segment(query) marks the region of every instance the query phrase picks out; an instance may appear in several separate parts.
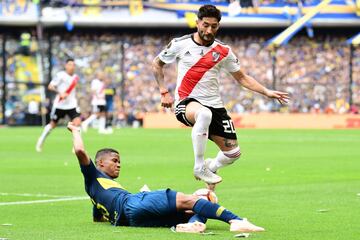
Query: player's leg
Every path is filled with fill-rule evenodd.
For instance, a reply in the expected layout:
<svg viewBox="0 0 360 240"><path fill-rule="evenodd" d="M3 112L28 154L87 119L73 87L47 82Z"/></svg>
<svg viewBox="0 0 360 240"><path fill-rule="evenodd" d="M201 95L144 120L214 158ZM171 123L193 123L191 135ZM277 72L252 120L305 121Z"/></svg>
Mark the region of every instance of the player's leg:
<svg viewBox="0 0 360 240"><path fill-rule="evenodd" d="M66 113L75 126L80 127L82 123L80 116L80 112L78 108L72 108L74 109L66 110Z"/></svg>
<svg viewBox="0 0 360 240"><path fill-rule="evenodd" d="M36 150L37 152L41 152L42 150L42 148L46 138L55 127L56 127L58 120L64 117L64 110L59 109L55 109L51 112L50 117L50 121L44 128L36 144Z"/></svg>
<svg viewBox="0 0 360 240"><path fill-rule="evenodd" d="M187 222L191 216L183 211L177 211L176 206L176 197L177 193L169 189L157 191L145 192L138 193L128 196L127 200L123 207L124 214L130 226L151 227L170 227L175 225L181 222Z"/></svg>
<svg viewBox="0 0 360 240"><path fill-rule="evenodd" d="M106 102L106 106L105 110L106 114L106 124L105 128L106 128L108 132L112 133L113 131L112 126L113 120L114 108L113 99L107 99Z"/></svg>
<svg viewBox="0 0 360 240"><path fill-rule="evenodd" d="M98 111L97 106L93 105L92 107L92 111L91 115L82 122L81 125L83 132L87 132L89 125L98 117L97 114Z"/></svg>
<svg viewBox="0 0 360 240"><path fill-rule="evenodd" d="M237 160L240 158L241 154L240 147L239 147L236 139L229 139L219 136L212 135L211 137L214 142L219 148L220 150L217 155L214 159L206 159L205 162L206 166L213 172L216 173L218 169L232 164Z"/></svg>
<svg viewBox="0 0 360 240"><path fill-rule="evenodd" d="M195 101L192 101L186 105L185 115L187 120L193 124L192 133L192 141L194 153L195 160L194 169L194 175L196 178L212 184L216 183L221 182L222 178L212 173L204 166L204 156L208 139L209 129L212 119L212 113L210 109L206 107Z"/></svg>
<svg viewBox="0 0 360 240"><path fill-rule="evenodd" d="M106 117L105 106L103 105L99 105L98 108L98 113L99 125L98 132L101 134L107 134L106 130L105 132L106 126Z"/></svg>
<svg viewBox="0 0 360 240"><path fill-rule="evenodd" d="M230 224L230 231L236 231L245 232L252 231L250 232L264 231L264 228L256 226L248 221L247 219L243 219L221 206L193 195L188 195L178 192L176 196L176 206L179 211L192 210L196 214L204 218L215 219L225 222ZM195 225L191 223L186 224L181 224L181 230L186 228L191 229L195 229L203 225L199 224Z"/></svg>
<svg viewBox="0 0 360 240"><path fill-rule="evenodd" d="M229 222L231 220L236 219L240 220L242 219L219 205L198 197L198 196L184 194L180 192L178 192L176 197L177 209L180 210L191 210L195 213L206 218L215 219L221 220L225 222Z"/></svg>
<svg viewBox="0 0 360 240"><path fill-rule="evenodd" d="M218 146L220 150L217 155L214 159L206 159L205 164L211 171L215 173L219 168L229 165L235 162L239 158L241 154L240 149L238 145L236 133L234 125L230 117L227 112L223 107L219 109L212 109L213 115L213 121L209 128L210 139Z"/></svg>
<svg viewBox="0 0 360 240"><path fill-rule="evenodd" d="M76 117L71 120L74 124L76 126L80 127L81 125L81 118L80 117Z"/></svg>
<svg viewBox="0 0 360 240"><path fill-rule="evenodd" d="M186 212L188 211L192 213L192 215L187 222L181 222L177 224L175 229L177 233L178 232L188 232L195 233L204 232L206 229L206 224L207 218L198 214L193 214L195 213L191 210L188 210L184 212ZM179 203L177 204L181 205L181 203Z"/></svg>

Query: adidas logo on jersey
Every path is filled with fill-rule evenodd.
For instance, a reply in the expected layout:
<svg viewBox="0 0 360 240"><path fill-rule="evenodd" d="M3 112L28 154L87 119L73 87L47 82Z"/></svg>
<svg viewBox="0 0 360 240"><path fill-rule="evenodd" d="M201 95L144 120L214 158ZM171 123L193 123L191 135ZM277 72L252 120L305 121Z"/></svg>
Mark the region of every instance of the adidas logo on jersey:
<svg viewBox="0 0 360 240"><path fill-rule="evenodd" d="M191 54L188 50L185 54L185 56L191 56Z"/></svg>

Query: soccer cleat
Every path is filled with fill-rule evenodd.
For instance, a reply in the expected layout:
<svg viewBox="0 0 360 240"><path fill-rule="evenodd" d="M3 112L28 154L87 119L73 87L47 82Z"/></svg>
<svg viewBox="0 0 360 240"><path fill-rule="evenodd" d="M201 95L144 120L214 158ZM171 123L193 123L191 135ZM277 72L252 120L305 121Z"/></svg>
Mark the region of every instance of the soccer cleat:
<svg viewBox="0 0 360 240"><path fill-rule="evenodd" d="M181 224L177 224L176 227L176 232L193 233L201 233L205 231L206 230L206 226L205 224L201 222L196 221L194 222Z"/></svg>
<svg viewBox="0 0 360 240"><path fill-rule="evenodd" d="M42 152L42 147L40 142L38 141L36 145L36 149L35 147L36 151L37 152Z"/></svg>
<svg viewBox="0 0 360 240"><path fill-rule="evenodd" d="M233 232L258 232L265 231L265 229L261 227L259 227L255 225L250 222L245 218L241 220L235 219L229 221L230 225L230 231Z"/></svg>
<svg viewBox="0 0 360 240"><path fill-rule="evenodd" d="M213 173L207 168L204 166L199 170L194 170L194 175L197 180L201 180L209 184L214 184L218 183L222 181L222 178L219 176Z"/></svg>
<svg viewBox="0 0 360 240"><path fill-rule="evenodd" d="M107 129L106 127L106 132L107 130L108 134L112 134L113 132L113 128L112 127L108 127Z"/></svg>
<svg viewBox="0 0 360 240"><path fill-rule="evenodd" d="M207 168L212 172L216 174L217 173L216 171L212 171L210 167L211 162L216 160L214 159L208 158L206 159L205 159L204 163L206 168ZM215 191L216 184L210 183L206 183L206 188L212 191Z"/></svg>
<svg viewBox="0 0 360 240"><path fill-rule="evenodd" d="M217 170L215 170L211 167L213 167L212 164L214 160L215 162L215 159L208 158L206 159L205 159L204 163L206 168L207 168L212 172L216 174Z"/></svg>

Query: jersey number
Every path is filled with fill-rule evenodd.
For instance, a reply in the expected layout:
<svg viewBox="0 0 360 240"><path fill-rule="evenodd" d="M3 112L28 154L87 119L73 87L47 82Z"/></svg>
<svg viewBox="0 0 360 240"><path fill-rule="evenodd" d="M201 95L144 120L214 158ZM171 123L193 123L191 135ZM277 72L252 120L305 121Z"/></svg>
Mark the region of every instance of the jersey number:
<svg viewBox="0 0 360 240"><path fill-rule="evenodd" d="M222 121L224 129L224 132L227 133L236 133L235 130L234 125L232 120L231 119L229 120L224 120Z"/></svg>
<svg viewBox="0 0 360 240"><path fill-rule="evenodd" d="M92 198L91 200L94 205L95 205L98 210L100 210L104 217L108 219L110 215L107 209L102 204L98 203L96 203Z"/></svg>

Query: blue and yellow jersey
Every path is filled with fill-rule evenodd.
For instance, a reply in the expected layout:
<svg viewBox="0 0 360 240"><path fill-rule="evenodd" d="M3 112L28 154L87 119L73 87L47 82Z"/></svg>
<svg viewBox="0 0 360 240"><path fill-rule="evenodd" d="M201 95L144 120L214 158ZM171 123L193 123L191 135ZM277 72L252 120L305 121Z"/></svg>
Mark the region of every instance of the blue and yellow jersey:
<svg viewBox="0 0 360 240"><path fill-rule="evenodd" d="M124 189L121 185L105 174L97 169L92 161L89 162L91 163L87 166L80 165L85 181L85 189L91 200L94 205L93 214L94 218L104 218L114 225L121 225L121 219L125 218L121 215L123 211L123 205L125 201L130 193Z"/></svg>
<svg viewBox="0 0 360 240"><path fill-rule="evenodd" d="M105 95L108 96L114 96L116 92L116 90L114 86L110 85L111 86L107 86L105 89Z"/></svg>

